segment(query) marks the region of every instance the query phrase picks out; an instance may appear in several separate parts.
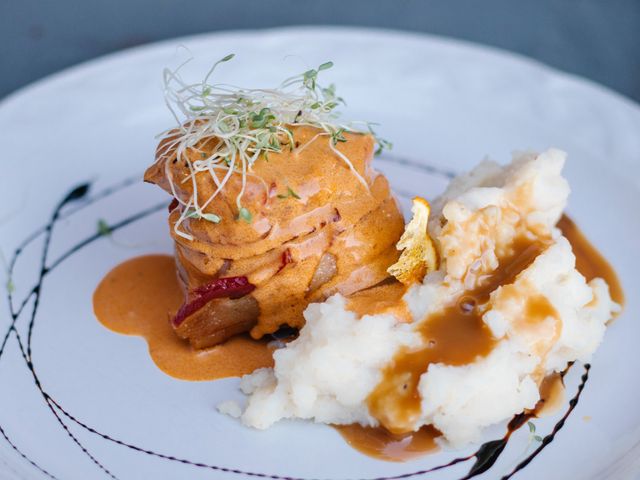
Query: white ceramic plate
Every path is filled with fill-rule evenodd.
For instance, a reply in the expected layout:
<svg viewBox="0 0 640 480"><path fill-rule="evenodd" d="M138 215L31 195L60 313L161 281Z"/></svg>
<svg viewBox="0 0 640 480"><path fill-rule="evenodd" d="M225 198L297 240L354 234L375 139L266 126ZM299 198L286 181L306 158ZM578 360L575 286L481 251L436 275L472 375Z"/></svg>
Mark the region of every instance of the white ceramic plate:
<svg viewBox="0 0 640 480"><path fill-rule="evenodd" d="M187 46L195 60L185 68L185 77L199 79L211 62L233 51L238 57L218 71L224 81L251 86L276 85L282 78L332 59L336 66L326 74L348 101L347 117L381 122L380 133L395 142L393 156L377 162L400 194L437 195L447 182L441 171L463 171L487 155L506 162L513 149L558 147L570 152L566 173L573 187L569 212L618 270L629 299L624 313L609 330L593 361L589 380L577 406L555 438L516 478L529 479L635 478L640 469L639 303L640 169L640 107L597 86L503 52L438 38L380 31L332 28L300 28L258 32L235 32L187 38L129 50L70 69L24 89L0 104L1 159L0 246L8 262L25 239L33 238L18 255L14 275L13 310L27 299L13 330L7 302L1 304L0 333L9 332L0 359L0 478L117 479L242 479L252 475L261 478L345 479L382 477L459 478L469 472L474 459L428 474L417 473L474 452L478 446L459 452L444 452L400 465L372 460L349 448L332 428L304 423L282 423L265 432L255 432L216 412L215 404L238 396L236 379L200 383L180 382L162 374L149 359L143 339L116 335L101 327L92 315L91 297L98 280L118 262L142 253L171 251L163 209L133 221L113 234L124 247L104 238L82 244L96 234L96 221L102 217L112 224L169 200L163 191L136 181L153 157L156 135L173 121L163 105L160 75L163 67L177 65L186 55L177 45ZM480 478L501 478L525 457L529 433L518 430L492 468ZM58 203L74 186L91 182L88 194L63 206L51 233L46 228ZM537 421L538 434L548 435L568 405L554 417ZM575 393L583 367L576 366L569 375L569 394ZM129 178L135 182L101 197L100 192ZM487 432L486 440L501 438L504 425ZM44 271L40 262L48 237L50 241ZM44 272L41 288L32 292Z"/></svg>

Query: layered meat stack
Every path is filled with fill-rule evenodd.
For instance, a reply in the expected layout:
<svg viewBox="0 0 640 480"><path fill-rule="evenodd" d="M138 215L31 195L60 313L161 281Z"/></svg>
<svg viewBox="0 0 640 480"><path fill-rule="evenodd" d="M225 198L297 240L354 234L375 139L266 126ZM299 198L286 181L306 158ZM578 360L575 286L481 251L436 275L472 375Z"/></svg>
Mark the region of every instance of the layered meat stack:
<svg viewBox="0 0 640 480"><path fill-rule="evenodd" d="M146 171L145 180L157 185L176 197L170 208L169 222L175 243L178 274L185 291L185 304L171 319L176 333L198 349L217 344L236 334L248 331L254 339L275 332L282 326L300 328L304 323L303 311L309 303L320 301L337 292L348 295L380 283L388 277L387 268L399 257L395 245L403 230L404 221L385 177L371 168L375 140L367 134L345 133L336 142L316 127L291 126L292 139L277 152L262 154L244 174L233 173L221 190L212 176L219 172L200 171L194 174L193 163L208 156L218 145L212 141L184 150L178 159L169 137L159 144L155 164ZM208 216L184 214L194 195Z"/></svg>

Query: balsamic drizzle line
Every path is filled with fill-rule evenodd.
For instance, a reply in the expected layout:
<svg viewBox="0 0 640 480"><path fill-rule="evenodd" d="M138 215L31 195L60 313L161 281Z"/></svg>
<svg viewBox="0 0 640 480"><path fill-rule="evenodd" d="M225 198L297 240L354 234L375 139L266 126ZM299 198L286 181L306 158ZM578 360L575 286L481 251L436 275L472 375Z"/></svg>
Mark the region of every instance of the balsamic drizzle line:
<svg viewBox="0 0 640 480"><path fill-rule="evenodd" d="M9 291L9 302L12 318L11 324L4 338L0 355L3 353L9 336L13 331L22 355L25 362L32 374L37 388L44 393L38 377L35 373L31 355L31 343L33 328L41 294L42 284L45 275L50 269L46 265L53 228L59 219L62 208L69 203L82 198L86 196L89 190L89 184L82 184L71 190L56 207L48 224L44 227L43 232L45 236L40 265L40 270L37 284L31 291L22 305L24 306L30 297L34 295L34 302L28 329L28 334L26 351L15 325L19 316L11 307L11 292ZM73 434L47 400L48 407L67 434L90 459L95 464L114 480L118 479L92 455ZM10 275L12 275L18 253L15 253L11 263ZM27 458L8 438L7 439L22 456L28 459L30 463L35 464L32 460ZM2 436L7 437L6 432ZM39 470L43 469L37 466ZM21 312L23 307L18 311Z"/></svg>
<svg viewBox="0 0 640 480"><path fill-rule="evenodd" d="M27 355L24 348L23 343L18 332L15 330L15 335L18 342L19 348L22 355L38 389L46 402L49 409L60 424L66 433L88 458L111 478L114 480L119 480L110 471L91 454L70 430L66 423L61 418L54 408L53 408L48 395L44 390L36 373L31 359Z"/></svg>
<svg viewBox="0 0 640 480"><path fill-rule="evenodd" d="M503 476L501 480L507 480L514 476L519 471L526 467L537 455L541 453L544 448L553 441L556 435L564 426L567 419L577 405L582 392L589 377L590 364L584 364L584 372L581 378L581 382L578 387L577 393L569 402L569 407L565 413L552 429L552 432L544 437L540 445L527 457L522 461L507 475Z"/></svg>
<svg viewBox="0 0 640 480"><path fill-rule="evenodd" d="M0 433L13 450L17 452L20 456L37 469L48 477L53 480L57 480L59 479L33 461L14 444L8 436L0 424Z"/></svg>
<svg viewBox="0 0 640 480"><path fill-rule="evenodd" d="M33 329L43 278L64 260L103 235L95 234L80 242L63 254L47 268L45 264L50 240L55 223L100 199L116 193L139 180L135 176L88 199L82 206L70 210L65 214L60 214L61 209L69 202L85 197L89 189L89 184L80 185L71 191L58 205L49 223L29 236L16 250L10 264L11 275L18 258L26 246L42 234L46 235L39 281L26 297L16 313L13 309L11 292L8 292L12 321L0 348L0 359L10 335L14 333L24 359L47 405L66 432L90 459L112 478L116 478L108 469L99 463L71 432L57 412L84 429L106 440L142 453L192 466L252 477L267 478L277 480L311 480L308 479L245 471L182 459L176 457L155 452L121 441L98 431L74 417L43 389L31 359L31 334ZM446 464L425 470L388 477L379 477L371 480L397 480L422 475L449 467L476 457L476 461L464 479L468 479L487 471L495 463L502 452L512 432L524 424L524 413L515 416L509 424L510 428L503 439L484 443L473 455L454 459ZM575 407L587 381L589 365L585 365L585 373L576 395L570 402L569 408L550 434L544 438L542 444L503 479L508 479L531 462L553 439ZM36 296L29 326L29 333L26 352L22 341L15 327L18 318L32 295ZM451 178L453 173L403 159L387 156L380 159L412 167ZM161 204L147 209L111 226L109 230L114 231L149 215L165 207ZM30 463L51 478L57 479L24 454L8 437L0 425L0 432L11 447ZM516 428L511 429L512 424L517 424Z"/></svg>
<svg viewBox="0 0 640 480"><path fill-rule="evenodd" d="M83 240L64 253L41 272L41 280L51 271L67 258L72 255L77 251L103 236L103 233L98 232ZM166 208L166 203L162 202L151 207L121 221L109 226L111 232L120 228L130 224L160 210ZM28 293L16 311L12 311L13 325L29 301L32 297L38 298L41 285L37 283ZM31 335L29 335L28 344L29 348L27 353L30 357L30 341ZM0 348L0 354L6 340L5 337L3 344ZM29 332L30 334L33 326L31 323ZM14 271L10 270L11 274Z"/></svg>
<svg viewBox="0 0 640 480"><path fill-rule="evenodd" d="M89 184L83 184L76 187L67 194L54 210L51 219L45 228L44 246L42 251L39 276L38 281L33 291L34 301L31 317L28 328L27 343L27 358L31 361L31 345L32 333L35 320L35 316L38 308L41 295L40 295L43 278L48 271L47 262L48 253L54 225L55 225L62 209L67 204L83 197L88 193L89 188Z"/></svg>
<svg viewBox="0 0 640 480"><path fill-rule="evenodd" d="M119 183L106 188L95 194L91 197L86 198L82 203L77 206L69 208L59 214L58 218L62 220L69 217L98 201L122 190L132 185L139 183L141 177L137 176L132 176ZM9 278L11 278L18 258L25 248L46 231L48 224L37 229L29 235L22 242L15 251L10 261L8 270L9 274ZM19 315L22 309L29 299L30 295L25 298L17 312L13 312L12 293L10 290L8 297L9 297L9 304L12 315ZM85 184L89 188L89 184Z"/></svg>

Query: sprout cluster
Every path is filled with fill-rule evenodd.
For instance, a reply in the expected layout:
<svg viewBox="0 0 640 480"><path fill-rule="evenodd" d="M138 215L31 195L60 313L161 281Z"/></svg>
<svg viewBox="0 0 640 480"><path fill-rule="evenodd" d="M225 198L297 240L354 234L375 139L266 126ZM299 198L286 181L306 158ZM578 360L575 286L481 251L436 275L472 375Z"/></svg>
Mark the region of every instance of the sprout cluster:
<svg viewBox="0 0 640 480"><path fill-rule="evenodd" d="M285 147L298 154L319 137L326 137L331 150L346 164L362 184L369 188L349 159L336 148L337 143L346 141L344 132L371 133L376 139L379 150L390 147L389 143L376 137L369 123L360 122L364 129L354 127L355 123L343 124L338 121L339 115L336 109L344 100L336 94L335 86L322 87L318 82L319 73L333 66L332 62L326 62L318 67L287 79L276 89L248 89L225 84L213 84L208 82L217 66L232 59L234 55L230 54L215 63L201 83L186 83L181 77L178 70L165 69L163 73L165 101L177 122L177 126L159 135L166 140L159 155L175 151L176 158L188 166L191 173L180 182L192 182L193 194L186 202L178 197L170 169L166 165L166 174L174 196L183 207L174 228L176 234L189 240L194 238L179 227L186 218L196 218L219 224L221 216L205 209L222 190L233 175L241 175L241 188L236 198L239 220L252 222L252 214L242 203L248 176L253 175L251 166L262 157L268 158L269 153L281 152ZM318 128L320 132L304 145L295 146L291 129L292 125L305 125ZM203 172L208 173L216 187L212 195L203 200L198 196L196 175Z"/></svg>

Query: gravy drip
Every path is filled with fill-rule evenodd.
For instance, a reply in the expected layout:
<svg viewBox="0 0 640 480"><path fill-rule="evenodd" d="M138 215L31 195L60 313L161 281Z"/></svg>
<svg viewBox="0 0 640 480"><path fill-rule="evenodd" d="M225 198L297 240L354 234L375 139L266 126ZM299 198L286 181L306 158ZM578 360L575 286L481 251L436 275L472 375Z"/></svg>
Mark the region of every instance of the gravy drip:
<svg viewBox="0 0 640 480"><path fill-rule="evenodd" d="M435 439L441 434L434 427L430 426L421 427L418 431L400 435L395 435L380 427L364 427L358 424L351 424L334 427L351 447L366 455L380 460L396 462L402 462L414 459L427 454L435 452L439 449Z"/></svg>
<svg viewBox="0 0 640 480"><path fill-rule="evenodd" d="M553 373L544 378L544 379L540 385L540 400L535 409L535 417L541 417L549 415L557 412L563 404L565 397L565 389L563 381L563 375L560 373Z"/></svg>
<svg viewBox="0 0 640 480"><path fill-rule="evenodd" d="M580 230L570 217L563 215L557 225L561 232L569 241L576 259L576 269L589 281L595 278L601 278L605 280L609 287L610 295L615 302L622 306L625 301L624 294L621 283L616 274L613 268L600 252L596 249Z"/></svg>

